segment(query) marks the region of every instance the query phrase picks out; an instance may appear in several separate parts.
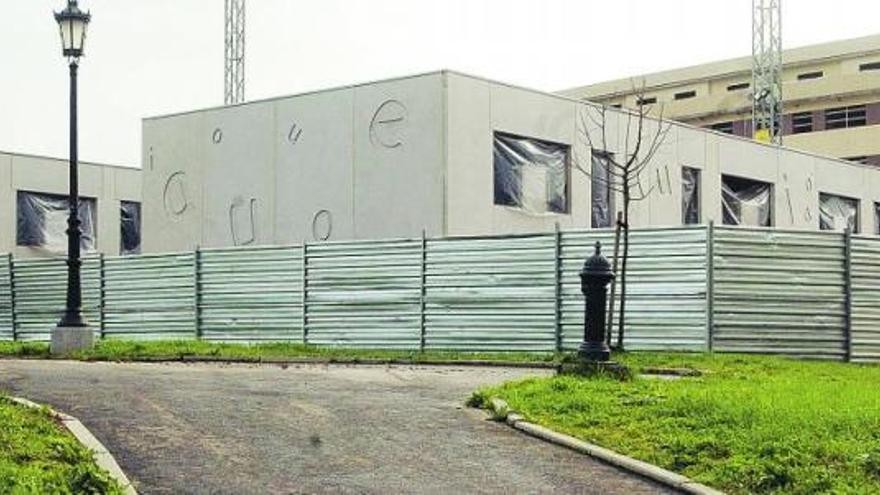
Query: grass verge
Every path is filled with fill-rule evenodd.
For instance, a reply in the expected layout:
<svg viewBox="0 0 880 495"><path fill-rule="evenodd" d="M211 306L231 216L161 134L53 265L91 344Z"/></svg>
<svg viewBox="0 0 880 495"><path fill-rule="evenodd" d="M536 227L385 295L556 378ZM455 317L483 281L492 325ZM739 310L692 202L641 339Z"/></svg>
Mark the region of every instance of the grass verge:
<svg viewBox="0 0 880 495"><path fill-rule="evenodd" d="M190 358L224 359L249 361L310 359L337 362L382 361L395 361L419 363L463 362L474 361L508 363L556 363L561 359L561 355L549 353L505 352L472 352L370 350L335 347L324 347L291 343L273 343L249 345L212 343L203 341L169 341L141 342L105 340L97 343L94 349L73 354L67 358L92 361L180 360ZM11 343L0 343L0 357L17 358L34 358L51 359L48 344L15 342Z"/></svg>
<svg viewBox="0 0 880 495"><path fill-rule="evenodd" d="M662 354L634 353L617 357L636 371L648 368L687 368L703 371L702 376L668 380L639 378L623 382L604 377L588 379L565 376L527 379L480 390L470 402L483 404L491 397L499 397L530 421L688 476L694 480L733 493L787 493L800 494L829 493L880 493L880 367L801 361L765 356Z"/></svg>
<svg viewBox="0 0 880 495"><path fill-rule="evenodd" d="M75 494L124 494L118 483L96 465L92 452L82 445L45 410L37 410L16 404L4 397L0 397L0 494L40 494L44 493Z"/></svg>

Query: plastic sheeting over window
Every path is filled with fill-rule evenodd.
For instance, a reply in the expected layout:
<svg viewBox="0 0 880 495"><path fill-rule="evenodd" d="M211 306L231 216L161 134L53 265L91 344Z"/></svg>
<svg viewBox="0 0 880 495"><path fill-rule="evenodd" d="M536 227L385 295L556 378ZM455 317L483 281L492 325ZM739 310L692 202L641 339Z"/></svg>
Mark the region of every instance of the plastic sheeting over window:
<svg viewBox="0 0 880 495"><path fill-rule="evenodd" d="M874 203L875 219L875 234L880 235L880 203Z"/></svg>
<svg viewBox="0 0 880 495"><path fill-rule="evenodd" d="M141 254L141 204L137 202L125 201L121 201L121 224L120 253L124 255Z"/></svg>
<svg viewBox="0 0 880 495"><path fill-rule="evenodd" d="M593 151L591 163L591 226L594 228L601 228L612 227L614 220L614 212L613 191L610 185L612 181L610 170L611 165L609 162L610 154L603 151Z"/></svg>
<svg viewBox="0 0 880 495"><path fill-rule="evenodd" d="M772 184L741 178L729 176L722 176L722 199L723 223L727 225L737 225L767 227L772 226Z"/></svg>
<svg viewBox="0 0 880 495"><path fill-rule="evenodd" d="M547 213L565 213L568 209L568 172L567 168L569 149L567 145L542 141L499 133L494 133L494 204L517 207L530 213L540 214Z"/></svg>
<svg viewBox="0 0 880 495"><path fill-rule="evenodd" d="M858 212L859 208L859 201L855 199L839 196L831 194L821 193L819 207L820 217L819 226L820 230L845 231L848 227L854 234L859 232Z"/></svg>
<svg viewBox="0 0 880 495"><path fill-rule="evenodd" d="M700 223L700 170L689 167L682 167L682 222L687 225Z"/></svg>
<svg viewBox="0 0 880 495"><path fill-rule="evenodd" d="M40 247L54 253L65 253L67 249L67 222L69 214L69 203L67 197L56 195L19 191L17 195L17 242L18 246ZM96 213L95 200L91 198L80 198L78 208L78 216L81 223L81 250L86 251L94 251L96 247Z"/></svg>

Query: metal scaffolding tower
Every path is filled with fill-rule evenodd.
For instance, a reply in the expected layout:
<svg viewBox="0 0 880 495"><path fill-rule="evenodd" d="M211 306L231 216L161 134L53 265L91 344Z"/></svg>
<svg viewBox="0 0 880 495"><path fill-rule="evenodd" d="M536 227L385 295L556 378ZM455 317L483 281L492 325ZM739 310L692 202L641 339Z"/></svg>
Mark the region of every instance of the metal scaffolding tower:
<svg viewBox="0 0 880 495"><path fill-rule="evenodd" d="M781 0L752 0L753 10L752 52L753 63L752 76L753 113L752 126L754 138L760 141L776 144L782 144L782 82L781 78L782 56Z"/></svg>
<svg viewBox="0 0 880 495"><path fill-rule="evenodd" d="M229 105L243 102L245 98L245 0L225 0L225 104Z"/></svg>

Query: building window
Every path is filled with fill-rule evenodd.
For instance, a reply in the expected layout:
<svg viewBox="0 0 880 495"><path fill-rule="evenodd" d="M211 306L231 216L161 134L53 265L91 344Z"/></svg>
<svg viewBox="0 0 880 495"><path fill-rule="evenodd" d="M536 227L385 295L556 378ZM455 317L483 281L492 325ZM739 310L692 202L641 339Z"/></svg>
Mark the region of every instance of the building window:
<svg viewBox="0 0 880 495"><path fill-rule="evenodd" d="M772 226L772 196L773 186L769 183L731 176L722 175L722 197L723 223L727 225L736 225L766 227Z"/></svg>
<svg viewBox="0 0 880 495"><path fill-rule="evenodd" d="M803 73L797 75L797 80L800 81L819 79L825 76L823 71L814 71L812 72Z"/></svg>
<svg viewBox="0 0 880 495"><path fill-rule="evenodd" d="M67 249L67 222L69 214L68 196L21 191L17 192L17 245L42 248L54 253L65 253ZM88 252L96 249L96 238L97 212L95 198L81 198L78 207L78 217L81 223L81 249Z"/></svg>
<svg viewBox="0 0 880 495"><path fill-rule="evenodd" d="M868 63L860 64L859 69L862 72L873 71L880 70L880 62L872 62Z"/></svg>
<svg viewBox="0 0 880 495"><path fill-rule="evenodd" d="M750 83L746 82L732 84L726 87L727 91L732 92L737 91L746 90L750 88Z"/></svg>
<svg viewBox="0 0 880 495"><path fill-rule="evenodd" d="M826 124L826 129L836 129L865 126L867 123L866 105L857 105L859 106L841 107L825 110Z"/></svg>
<svg viewBox="0 0 880 495"><path fill-rule="evenodd" d="M656 104L657 102L657 97L640 97L642 98L638 98L636 102L638 106L643 106L647 105Z"/></svg>
<svg viewBox="0 0 880 495"><path fill-rule="evenodd" d="M120 254L124 255L141 254L141 205L139 202L127 201L121 201L120 206L121 229L120 246Z"/></svg>
<svg viewBox="0 0 880 495"><path fill-rule="evenodd" d="M681 100L688 99L696 97L696 91L694 90L691 90L683 92L677 93L674 95L674 99L677 100Z"/></svg>
<svg viewBox="0 0 880 495"><path fill-rule="evenodd" d="M699 169L688 167L682 167L682 220L683 224L687 225L700 223L700 190L701 174Z"/></svg>
<svg viewBox="0 0 880 495"><path fill-rule="evenodd" d="M795 134L813 132L813 116L812 112L801 112L792 114L792 132Z"/></svg>
<svg viewBox="0 0 880 495"><path fill-rule="evenodd" d="M591 157L591 227L596 228L613 227L615 211L614 202L613 178L611 171L613 166L613 154L599 150L593 150Z"/></svg>
<svg viewBox="0 0 880 495"><path fill-rule="evenodd" d="M734 127L733 122L723 122L710 125L709 128L715 131L727 134L734 134Z"/></svg>
<svg viewBox="0 0 880 495"><path fill-rule="evenodd" d="M568 213L568 178L569 146L561 144L495 132L494 137L494 203L498 205L513 206L532 213Z"/></svg>
<svg viewBox="0 0 880 495"><path fill-rule="evenodd" d="M876 202L874 203L875 221L875 234L880 235L880 203Z"/></svg>
<svg viewBox="0 0 880 495"><path fill-rule="evenodd" d="M819 202L819 226L820 230L845 231L848 227L854 233L859 233L859 200L837 195L824 193L820 193Z"/></svg>

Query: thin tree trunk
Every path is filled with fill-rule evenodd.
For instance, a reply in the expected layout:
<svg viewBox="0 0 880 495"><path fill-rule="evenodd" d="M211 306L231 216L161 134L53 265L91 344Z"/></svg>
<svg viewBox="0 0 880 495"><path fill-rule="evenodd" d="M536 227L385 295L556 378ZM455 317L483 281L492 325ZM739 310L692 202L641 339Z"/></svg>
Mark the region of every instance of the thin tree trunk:
<svg viewBox="0 0 880 495"><path fill-rule="evenodd" d="M623 228L623 250L622 263L620 277L621 288L620 295L620 305L618 327L618 343L617 347L620 351L624 350L625 317L626 297L626 281L629 246L629 217L630 197L628 188L624 186L624 201Z"/></svg>
<svg viewBox="0 0 880 495"><path fill-rule="evenodd" d="M612 282L607 314L608 314L606 332L606 344L612 346L612 335L614 324L616 287L618 282L616 277ZM617 212L616 221L615 236L613 258L613 266L612 271L616 274L618 269L618 265L620 241L622 221L622 212Z"/></svg>

